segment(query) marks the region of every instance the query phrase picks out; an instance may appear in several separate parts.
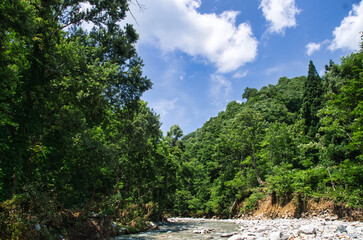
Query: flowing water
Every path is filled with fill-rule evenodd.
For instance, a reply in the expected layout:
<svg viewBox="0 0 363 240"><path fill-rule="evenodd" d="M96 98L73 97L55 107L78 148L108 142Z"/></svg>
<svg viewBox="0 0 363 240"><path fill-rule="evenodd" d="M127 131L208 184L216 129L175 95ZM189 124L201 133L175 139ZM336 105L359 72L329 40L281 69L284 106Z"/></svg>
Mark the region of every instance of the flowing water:
<svg viewBox="0 0 363 240"><path fill-rule="evenodd" d="M226 237L221 237L225 234L236 232L238 231L239 227L235 220L218 220L202 219L180 218L169 218L169 223L164 225L160 225L158 230L151 230L146 232L135 234L119 236L113 239L117 240L136 239L141 240L156 239L174 239L179 240L186 239L184 240L193 239L226 239Z"/></svg>

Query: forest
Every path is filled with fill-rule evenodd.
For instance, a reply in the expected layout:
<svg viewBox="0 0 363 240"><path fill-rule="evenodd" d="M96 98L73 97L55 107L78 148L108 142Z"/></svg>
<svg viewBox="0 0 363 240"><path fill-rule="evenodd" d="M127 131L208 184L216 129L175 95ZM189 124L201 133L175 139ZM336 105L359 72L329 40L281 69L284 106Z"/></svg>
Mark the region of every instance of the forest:
<svg viewBox="0 0 363 240"><path fill-rule="evenodd" d="M363 145L363 48L342 58L340 65L330 61L323 76L319 76L312 61L306 67L308 75L292 78L281 77L276 85L265 86L259 90L252 88L241 89L241 102L230 102L223 111L206 122L203 127L185 136L179 126L174 124L165 135L161 130L160 117L141 98L143 93L152 88L152 82L143 73L143 61L138 55L135 46L138 36L132 25L120 26L127 13L129 0L92 0L88 9L81 8L81 0L5 0L0 3L0 239L78 239L106 239L119 233L139 231L148 227L148 221L160 221L169 216L231 217L252 211L260 200L273 193L280 202L296 199L300 201L324 198L353 209L363 209ZM85 21L94 25L92 31L84 31L81 26ZM242 202L243 206L237 211L236 206Z"/></svg>

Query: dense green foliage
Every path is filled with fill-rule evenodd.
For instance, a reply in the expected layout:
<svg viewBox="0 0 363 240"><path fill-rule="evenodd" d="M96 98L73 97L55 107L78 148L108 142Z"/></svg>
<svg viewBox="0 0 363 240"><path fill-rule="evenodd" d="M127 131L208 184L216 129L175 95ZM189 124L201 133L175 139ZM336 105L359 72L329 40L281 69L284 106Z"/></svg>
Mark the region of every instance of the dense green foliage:
<svg viewBox="0 0 363 240"><path fill-rule="evenodd" d="M280 201L287 201L295 198L300 201L311 198L324 198L353 207L362 208L363 191L362 186L363 178L362 157L363 75L363 52L360 51L342 59L341 66L330 62L322 79L319 76L310 60L307 77L303 76L290 79L282 77L277 84L259 89L246 88L242 96L246 101L241 103L233 102L229 103L225 111L221 112L215 117L206 122L202 128L181 139L184 149L182 159L182 186L177 189L175 211L180 214L213 215L231 216L236 213L236 207L244 200L244 204L238 206L243 213L252 210L265 194L275 194Z"/></svg>
<svg viewBox="0 0 363 240"><path fill-rule="evenodd" d="M0 239L58 239L58 233L70 239L90 239L94 229L105 238L117 233L111 223L116 220L118 226L131 226L130 231L143 230L147 219L161 219L163 214L190 215L212 215L229 216L236 213L237 206L243 199L247 199L240 210L249 212L266 193L275 193L281 201L291 198L324 197L355 207L362 207L363 111L363 51L355 53L342 59L341 65L330 62L325 75L320 79L311 61L307 77L281 78L278 83L260 89L246 88L242 96L246 101L241 103L231 102L224 111L207 121L202 128L184 137L182 129L175 124L163 137L160 128L159 116L140 99L143 93L151 88L151 82L142 72L143 63L133 46L139 37L131 25L121 28L119 22L123 20L128 9L128 0L91 0L86 9L83 0L5 0L0 3ZM88 32L79 27L84 22L92 23L95 27Z"/></svg>
<svg viewBox="0 0 363 240"><path fill-rule="evenodd" d="M128 10L128 0L90 0L87 8L82 7L83 0L5 0L0 3L0 122L0 190L1 214L0 239L20 237L39 223L42 230L38 234L47 240L57 231L62 232L67 221L61 221L56 212L64 208L82 212L86 216L92 213L124 216L123 211L131 206L138 206L140 213L149 206L154 206L152 217L156 219L161 217L161 210L170 205L176 169L175 160L171 155L172 148L168 140L163 139L158 116L140 98L145 91L151 88L151 81L142 74L143 63L137 54L134 45L138 37L131 24L121 28L119 24ZM88 33L79 26L85 22L93 24L94 28ZM39 206L33 202L42 202L46 207ZM63 235L72 236L67 230ZM55 232L44 232L48 228Z"/></svg>

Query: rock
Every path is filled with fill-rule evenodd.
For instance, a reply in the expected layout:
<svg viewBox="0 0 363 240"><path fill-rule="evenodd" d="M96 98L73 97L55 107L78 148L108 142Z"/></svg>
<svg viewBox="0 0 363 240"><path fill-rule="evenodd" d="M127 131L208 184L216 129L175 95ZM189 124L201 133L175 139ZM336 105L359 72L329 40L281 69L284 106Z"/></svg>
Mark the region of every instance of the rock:
<svg viewBox="0 0 363 240"><path fill-rule="evenodd" d="M281 240L286 240L290 238L290 234L285 233L285 235L284 233L281 237Z"/></svg>
<svg viewBox="0 0 363 240"><path fill-rule="evenodd" d="M215 230L213 229L197 229L199 230L194 230L193 233L196 234L207 234Z"/></svg>
<svg viewBox="0 0 363 240"><path fill-rule="evenodd" d="M342 225L340 225L337 227L336 232L339 231L342 233L345 232L347 233L347 230L345 226L341 224Z"/></svg>
<svg viewBox="0 0 363 240"><path fill-rule="evenodd" d="M258 233L256 236L257 239L262 238L264 237L264 233L260 232L262 233Z"/></svg>
<svg viewBox="0 0 363 240"><path fill-rule="evenodd" d="M349 227L348 225L346 229L348 234L352 234L356 232L356 230L353 226L349 225Z"/></svg>
<svg viewBox="0 0 363 240"><path fill-rule="evenodd" d="M124 227L120 227L122 228L119 228L118 232L119 230L119 234L127 234L128 233L128 229Z"/></svg>
<svg viewBox="0 0 363 240"><path fill-rule="evenodd" d="M266 226L263 226L258 228L257 227L256 232L264 232L270 229Z"/></svg>
<svg viewBox="0 0 363 240"><path fill-rule="evenodd" d="M36 231L40 231L41 230L41 226L38 224L34 224L34 228Z"/></svg>
<svg viewBox="0 0 363 240"><path fill-rule="evenodd" d="M230 237L237 234L237 232L232 232L234 233L225 233L221 234L221 237Z"/></svg>
<svg viewBox="0 0 363 240"><path fill-rule="evenodd" d="M155 230L159 229L159 227L156 223L152 222L147 222L148 227L151 229Z"/></svg>
<svg viewBox="0 0 363 240"><path fill-rule="evenodd" d="M229 238L227 239L230 240L244 240L244 236L242 235L235 235Z"/></svg>
<svg viewBox="0 0 363 240"><path fill-rule="evenodd" d="M348 235L350 236L348 237L353 238L358 238L358 234L354 233Z"/></svg>
<svg viewBox="0 0 363 240"><path fill-rule="evenodd" d="M308 235L312 234L316 234L317 228L313 225L304 225L306 226L301 226L299 229L299 233L310 234Z"/></svg>
<svg viewBox="0 0 363 240"><path fill-rule="evenodd" d="M323 239L329 239L330 240L334 238L336 236L333 234L325 234L320 237Z"/></svg>
<svg viewBox="0 0 363 240"><path fill-rule="evenodd" d="M283 235L279 230L278 232L274 232L269 235L269 239L272 240L280 240Z"/></svg>

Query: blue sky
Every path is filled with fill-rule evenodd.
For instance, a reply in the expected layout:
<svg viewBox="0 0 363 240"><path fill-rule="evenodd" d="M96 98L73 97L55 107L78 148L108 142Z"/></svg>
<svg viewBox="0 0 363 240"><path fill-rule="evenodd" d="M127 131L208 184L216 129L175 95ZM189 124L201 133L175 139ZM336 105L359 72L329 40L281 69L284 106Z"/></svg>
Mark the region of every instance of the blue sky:
<svg viewBox="0 0 363 240"><path fill-rule="evenodd" d="M144 94L143 98L156 113L160 114L163 132L166 133L173 124L179 124L185 135L199 128L211 117L224 109L229 101L242 101L241 95L246 87L260 88L269 84L276 84L279 78L285 76L290 78L307 74L309 59L313 61L319 73L324 74L324 67L331 59L339 64L341 57L359 49L360 33L363 29L363 0L217 0L137 0L142 9L133 0L131 6L132 17L128 16L126 21L134 25L140 36L137 46L138 52L145 64L144 72L153 83L153 88Z"/></svg>

